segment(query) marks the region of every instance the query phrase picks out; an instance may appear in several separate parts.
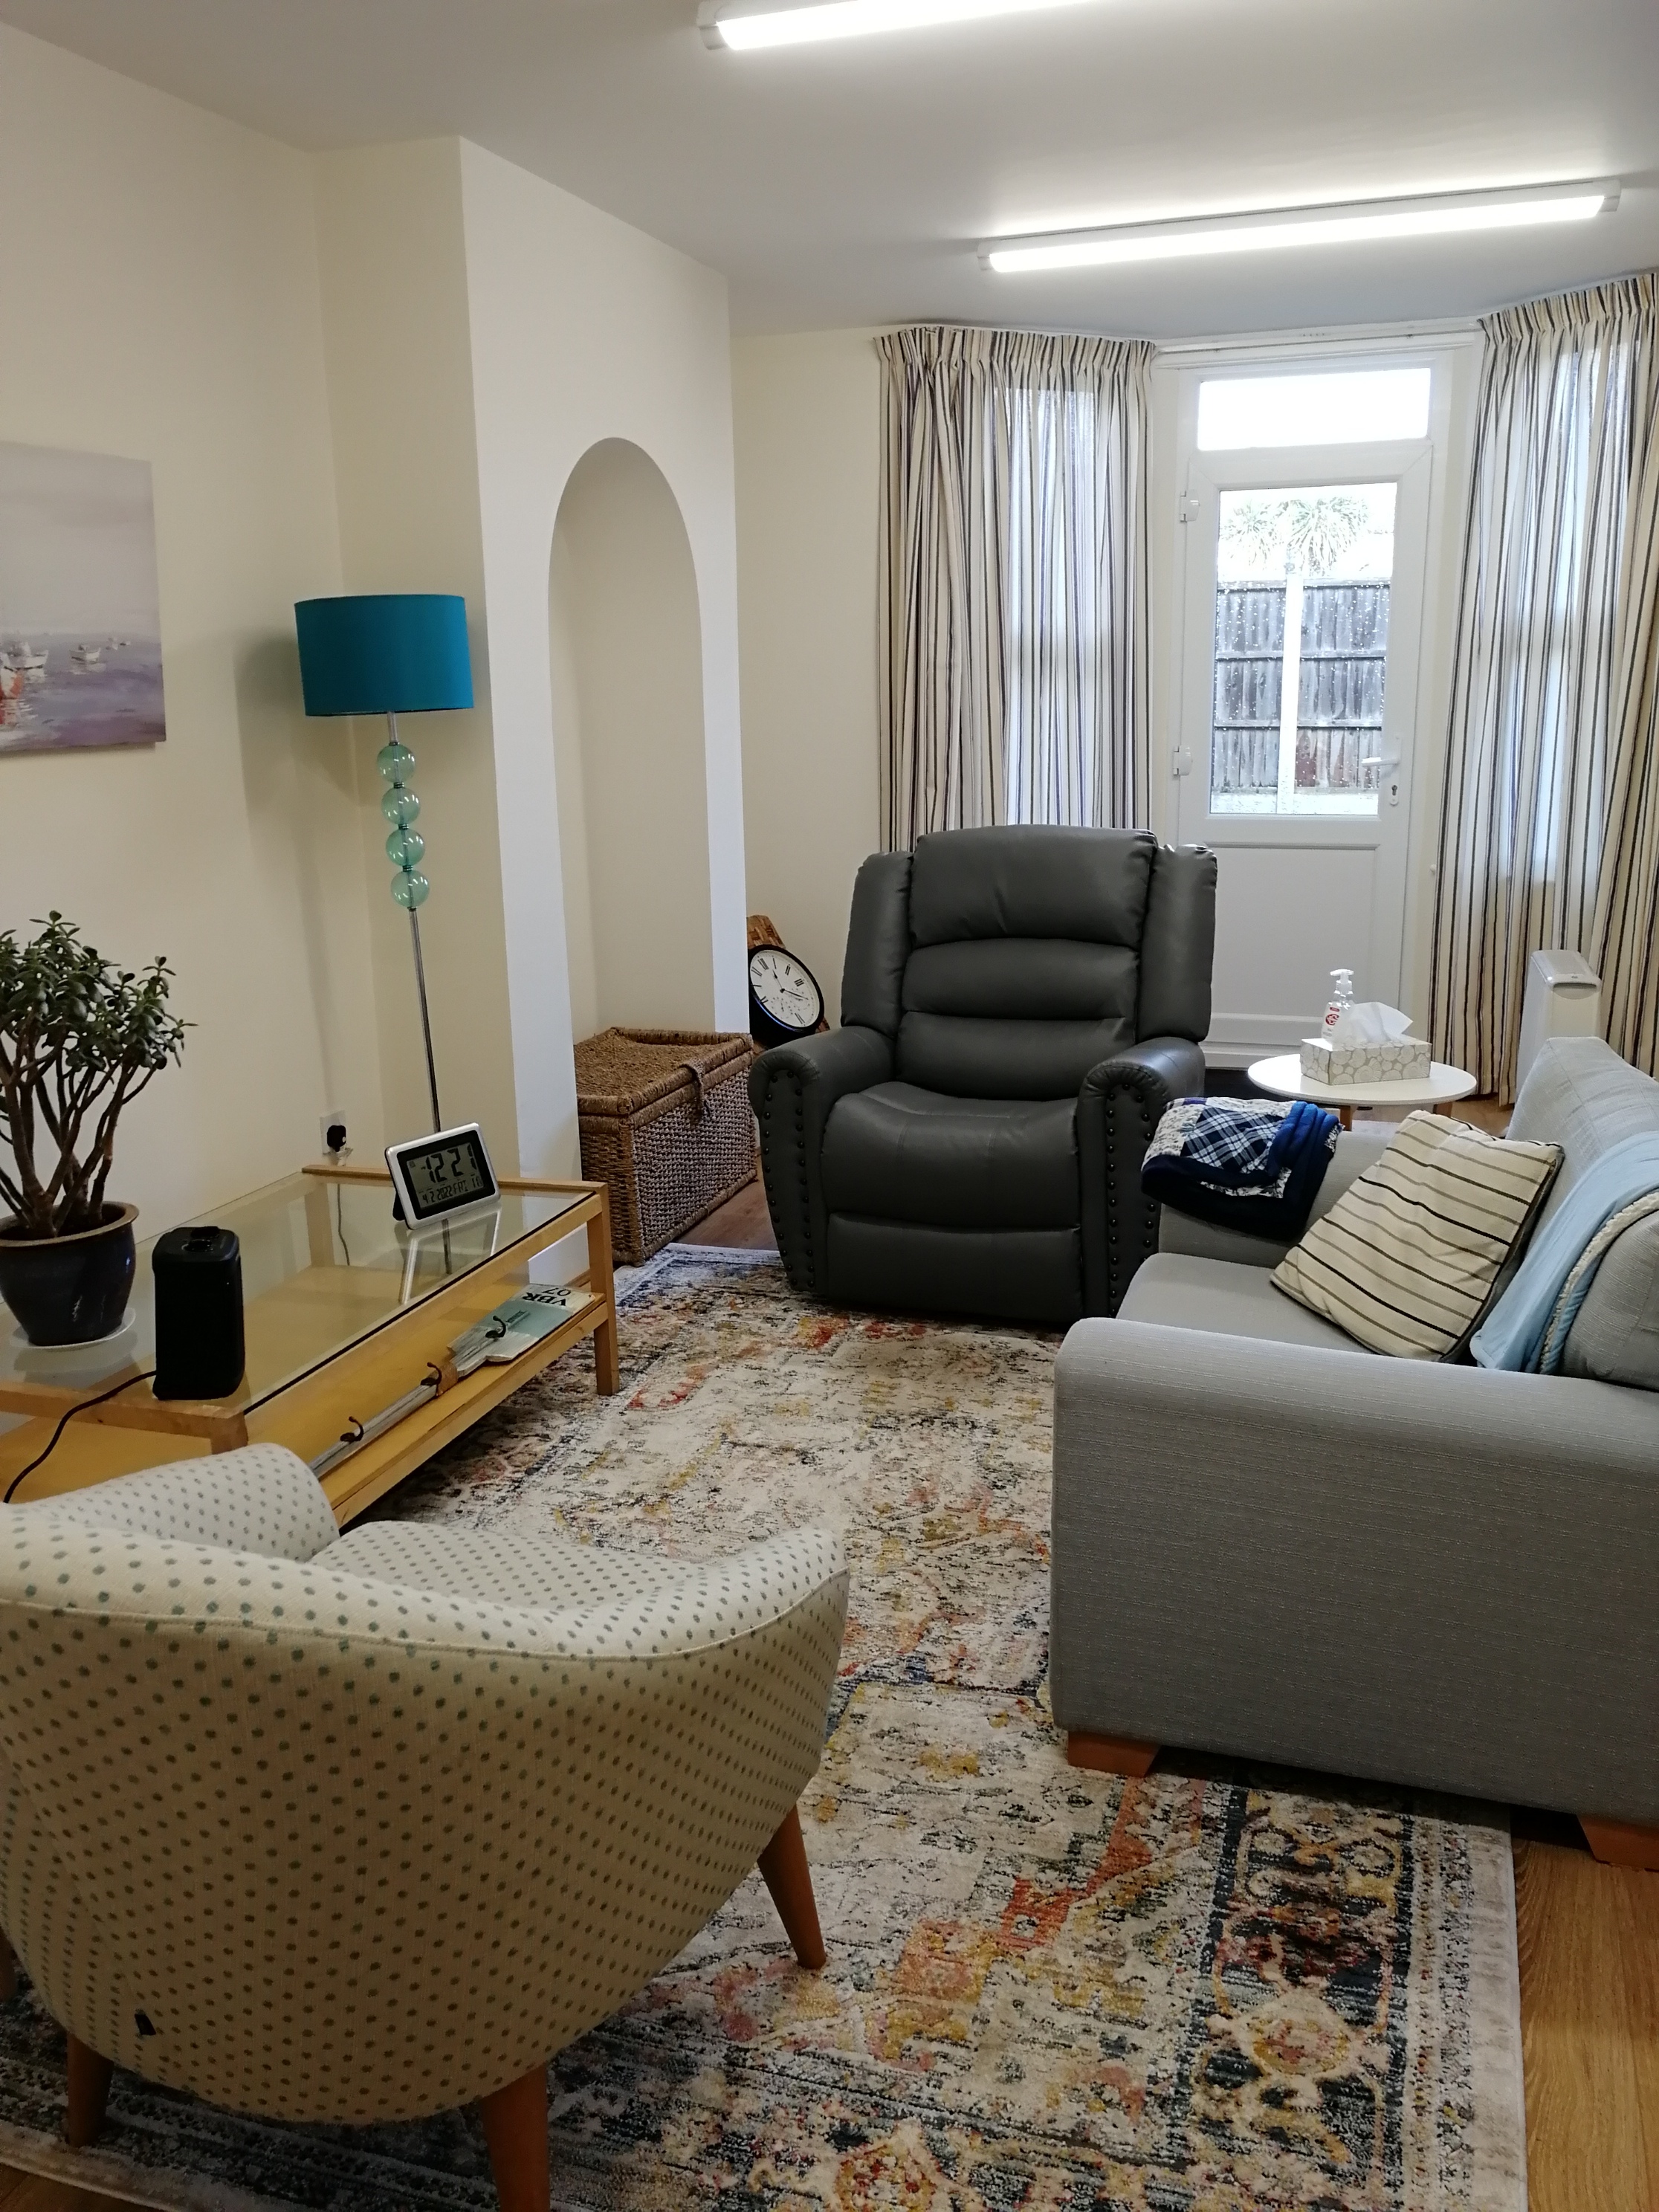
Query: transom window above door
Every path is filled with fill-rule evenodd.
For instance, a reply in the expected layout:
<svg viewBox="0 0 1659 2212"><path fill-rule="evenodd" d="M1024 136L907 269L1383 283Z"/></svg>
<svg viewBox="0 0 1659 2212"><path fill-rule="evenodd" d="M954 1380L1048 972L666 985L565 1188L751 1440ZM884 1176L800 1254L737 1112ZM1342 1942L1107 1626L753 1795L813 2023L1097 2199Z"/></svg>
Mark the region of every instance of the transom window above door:
<svg viewBox="0 0 1659 2212"><path fill-rule="evenodd" d="M1347 445L1423 438L1428 428L1432 372L1427 365L1402 368L1203 379L1198 390L1196 445L1199 451L1237 451L1270 447Z"/></svg>

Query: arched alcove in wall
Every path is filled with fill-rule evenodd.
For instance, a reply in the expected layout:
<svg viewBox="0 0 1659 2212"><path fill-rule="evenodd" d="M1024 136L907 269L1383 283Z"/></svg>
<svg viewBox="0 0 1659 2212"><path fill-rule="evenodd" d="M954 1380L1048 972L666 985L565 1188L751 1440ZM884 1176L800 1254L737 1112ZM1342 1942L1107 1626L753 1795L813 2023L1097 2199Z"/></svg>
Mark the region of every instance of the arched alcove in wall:
<svg viewBox="0 0 1659 2212"><path fill-rule="evenodd" d="M550 568L550 633L560 836L573 1027L578 1039L609 1024L706 1029L714 1026L714 974L700 620L694 561L681 512L663 473L638 446L610 439L588 449L569 477L557 513Z"/></svg>

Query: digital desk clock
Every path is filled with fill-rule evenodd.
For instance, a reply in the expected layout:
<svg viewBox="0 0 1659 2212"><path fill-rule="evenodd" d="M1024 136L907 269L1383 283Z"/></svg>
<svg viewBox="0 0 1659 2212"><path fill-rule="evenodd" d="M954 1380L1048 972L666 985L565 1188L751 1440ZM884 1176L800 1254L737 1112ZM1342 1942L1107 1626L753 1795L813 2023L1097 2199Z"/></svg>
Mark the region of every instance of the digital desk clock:
<svg viewBox="0 0 1659 2212"><path fill-rule="evenodd" d="M403 1218L412 1226L431 1223L495 1200L500 1189L478 1124L461 1126L389 1147L385 1153Z"/></svg>

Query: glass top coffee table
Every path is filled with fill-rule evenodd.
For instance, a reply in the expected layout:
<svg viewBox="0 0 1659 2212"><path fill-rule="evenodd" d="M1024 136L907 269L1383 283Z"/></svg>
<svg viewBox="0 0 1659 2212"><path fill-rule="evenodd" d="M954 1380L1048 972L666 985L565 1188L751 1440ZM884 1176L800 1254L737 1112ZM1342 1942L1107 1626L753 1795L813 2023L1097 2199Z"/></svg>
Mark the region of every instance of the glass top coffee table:
<svg viewBox="0 0 1659 2212"><path fill-rule="evenodd" d="M29 1346L0 1304L0 1414L14 1417L0 1436L0 1492L46 1447L61 1416L71 1414L59 1443L15 1492L20 1503L191 1453L233 1449L246 1442L279 1441L311 1462L334 1458L322 1479L338 1521L346 1522L574 1344L594 1336L599 1390L617 1389L617 1356L608 1198L604 1184L502 1178L500 1198L488 1207L413 1231L393 1221L392 1182L385 1170L320 1164L237 1200L203 1218L238 1235L243 1276L246 1370L239 1390L222 1401L157 1401L146 1377L155 1364L151 1241L140 1244L131 1303L124 1331L103 1344L50 1350ZM564 1238L586 1231L586 1270L571 1288L569 1317L516 1359L458 1376L448 1350L465 1330L531 1281L568 1282L570 1269L548 1256ZM422 1399L383 1431L362 1435L387 1408L419 1392Z"/></svg>

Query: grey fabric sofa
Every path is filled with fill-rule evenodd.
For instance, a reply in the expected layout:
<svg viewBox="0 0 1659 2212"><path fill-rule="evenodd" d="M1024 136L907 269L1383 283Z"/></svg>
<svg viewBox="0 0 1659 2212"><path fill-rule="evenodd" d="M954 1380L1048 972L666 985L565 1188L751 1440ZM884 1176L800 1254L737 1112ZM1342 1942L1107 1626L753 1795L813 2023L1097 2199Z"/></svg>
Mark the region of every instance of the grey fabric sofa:
<svg viewBox="0 0 1659 2212"><path fill-rule="evenodd" d="M1158 1209L1139 1193L1139 1162L1169 1099L1204 1085L1200 1041L1209 1026L1216 862L1206 850L1162 848L1148 833L1018 826L943 833L864 863L855 884L842 987L842 1028L763 1053L750 1073L769 1210L790 1283L805 1295L850 1304L1058 1324L1115 1310L1136 1266L1155 1249Z"/></svg>
<svg viewBox="0 0 1659 2212"><path fill-rule="evenodd" d="M1054 1714L1076 1762L1142 1771L1156 1745L1240 1755L1576 1813L1602 1855L1659 1865L1659 1216L1616 1244L1573 1327L1561 1376L1531 1376L1375 1357L1273 1288L1267 1273L1280 1249L1165 1212L1159 1253L1139 1271L1115 1321L1084 1321L1068 1334L1057 1368L1054 1458L1051 1683ZM1552 1208L1601 1152L1628 1135L1659 1129L1659 1087L1592 1038L1546 1045L1518 1099L1510 1133L1565 1147ZM1344 1136L1316 1210L1325 1211L1389 1132Z"/></svg>

